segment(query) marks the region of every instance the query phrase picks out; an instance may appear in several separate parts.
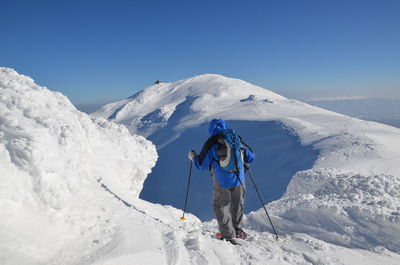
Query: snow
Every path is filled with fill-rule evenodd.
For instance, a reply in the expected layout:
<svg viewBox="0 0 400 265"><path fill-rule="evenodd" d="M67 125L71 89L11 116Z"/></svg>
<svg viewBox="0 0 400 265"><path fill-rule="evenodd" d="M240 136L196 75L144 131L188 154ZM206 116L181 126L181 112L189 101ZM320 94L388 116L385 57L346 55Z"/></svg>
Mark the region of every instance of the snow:
<svg viewBox="0 0 400 265"><path fill-rule="evenodd" d="M369 175L382 173L395 174L400 172L400 157L395 155L400 151L399 129L373 122L364 121L318 108L295 100L287 99L270 91L253 85L243 81L218 75L207 74L171 83L163 83L149 87L127 99L106 105L91 115L95 117L103 117L127 126L131 131L150 138L160 150L178 138L182 133L190 128L198 127L215 117L220 117L227 120L278 121L298 136L303 145L311 145L322 152L321 159L316 163L315 168L331 167ZM338 161L346 161L349 163L342 163ZM386 164L394 167L385 166Z"/></svg>
<svg viewBox="0 0 400 265"><path fill-rule="evenodd" d="M400 259L400 232L399 129L371 122L367 122L340 115L282 97L274 93L239 80L216 75L204 75L172 83L164 83L150 87L128 99L105 106L91 117L76 110L65 96L36 85L32 79L7 68L0 68L0 264L212 264L398 264ZM188 212L184 222L179 219L183 211L170 206L152 203L138 198L147 176L156 164L157 153L154 145L136 133L146 136L156 144L161 161L164 152L189 131L195 131L215 116L224 118L233 124L243 124L251 129L259 126L259 142L276 140L275 151L296 139L306 148L315 149L317 156L289 180L286 192L267 206L280 237L276 242L262 208L246 215L244 227L251 237L238 247L213 238L217 221L203 222ZM281 153L278 160L283 168L297 157ZM263 183L254 165L255 178ZM175 184L185 186L186 176L181 176L184 181ZM122 123L127 127L106 120L107 118ZM187 154L166 154L173 158ZM274 127L275 134L267 135ZM257 146L256 153L262 155Z"/></svg>
<svg viewBox="0 0 400 265"><path fill-rule="evenodd" d="M125 125L133 132L142 134L156 144L160 156L157 165L146 181L141 197L156 202L182 207L181 199L184 195L184 181L187 176L186 151L192 149L201 150L201 145L207 138L206 129L208 121L216 117L226 119L246 140L256 150L257 158L253 172L269 204L277 227L281 228L285 235L302 234L342 247L370 250L383 248L399 253L399 224L398 211L400 163L399 159L400 133L398 129L378 123L364 121L318 108L295 100L288 99L240 80L207 74L175 82L151 86L125 100L107 105L94 113L94 117L100 116ZM211 180L204 174L194 172L188 209L204 219L209 219L211 198ZM249 214L246 222L247 228L272 232L262 209ZM250 190L245 204L253 207L258 203L258 198ZM318 264L317 259L305 258L307 262ZM170 110L166 116L161 109L166 107ZM297 140L303 147L294 147ZM279 190L287 191L279 196ZM321 263L341 263L335 261ZM261 160L267 163L256 164ZM175 183L182 183L181 188Z"/></svg>
<svg viewBox="0 0 400 265"><path fill-rule="evenodd" d="M219 99L218 103L221 105L221 109L228 106L235 101L248 98L251 93L253 98L258 97L264 99L284 99L284 97L238 79L227 78L223 76L211 74L207 74L171 83L162 83L149 87L127 99L106 105L91 116L98 116L105 117L117 122L128 125L131 130L146 136L150 135L157 129L166 125L165 121L169 120L177 107L184 103L195 101L190 110L195 113L198 111L206 111L210 100L214 101ZM241 87L240 91L236 90L239 84ZM152 126L146 125L150 123Z"/></svg>
<svg viewBox="0 0 400 265"><path fill-rule="evenodd" d="M274 214L280 217L276 224L286 233L304 233L334 244L347 247L367 249L373 249L377 247L384 247L395 252L400 252L400 232L399 228L400 208L400 203L397 199L400 195L400 180L394 176L384 175L369 176L344 174L338 170L326 169L318 171L304 171L297 174L290 183L284 198L269 205ZM263 222L259 220L262 211L249 215L250 224L258 223L262 226Z"/></svg>
<svg viewBox="0 0 400 265"><path fill-rule="evenodd" d="M59 252L63 252L70 245L76 247L80 246L92 251L84 245L99 233L105 233L104 242L97 238L99 246L106 244L107 236L115 232L112 224L108 226L109 210L103 207L104 193L96 182L100 179L127 200L138 196L147 175L156 162L157 156L154 145L140 136L131 135L125 127L99 119L92 120L89 116L76 110L65 96L36 85L31 78L20 75L11 69L0 68L0 173L0 239L1 261L20 260L15 264L20 264L35 257L38 264ZM80 250L84 255L86 250Z"/></svg>
<svg viewBox="0 0 400 265"><path fill-rule="evenodd" d="M311 147L302 146L298 141L297 137L281 127L278 122L244 121L229 121L229 126L236 129L244 138L245 142L255 149L257 160L251 166L258 185L264 194L265 202L279 199L285 192L288 184L294 174L298 171L311 168L318 156L318 152ZM207 137L208 123L186 130L174 141L158 151L159 157L157 164L146 180L140 197L151 202L166 204L182 209L185 195L185 184L188 177L189 165L187 157L188 149L200 150ZM192 174L188 210L205 222L213 218L212 206L212 180L208 173L193 170ZM256 193L249 186L246 198L245 213L260 209L260 203ZM148 138L156 143L162 140L162 135L153 135ZM268 161L268 163L257 163L257 161ZM265 146L265 148L258 148L258 146ZM169 133L164 134L168 137Z"/></svg>

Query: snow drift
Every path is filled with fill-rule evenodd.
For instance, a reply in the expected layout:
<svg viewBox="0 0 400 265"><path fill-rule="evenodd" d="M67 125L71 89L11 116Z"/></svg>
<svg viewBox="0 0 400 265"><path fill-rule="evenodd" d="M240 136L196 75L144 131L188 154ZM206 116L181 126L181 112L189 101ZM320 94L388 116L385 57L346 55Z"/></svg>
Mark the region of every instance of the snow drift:
<svg viewBox="0 0 400 265"><path fill-rule="evenodd" d="M400 253L400 200L400 178L389 175L368 175L344 173L334 169L322 169L316 171L312 170L299 172L292 180L285 195L281 200L272 202L269 206L274 215L279 216L276 220L281 230L288 234L302 233L310 235L336 245L353 248L367 249L381 252L383 248ZM254 228L262 231L271 229L266 226L262 210L248 216L248 222Z"/></svg>
<svg viewBox="0 0 400 265"><path fill-rule="evenodd" d="M157 158L155 147L141 136L133 135L124 127L101 119L92 119L87 115L77 111L67 98L61 94L36 85L31 78L21 75L9 68L0 68L0 259L2 264L11 264L14 259L16 264L34 264L58 255L67 256L66 249L77 248L71 255L75 256L78 249L83 256L109 243L96 238L100 232L109 235L114 233L115 225L110 225L110 211L101 201L109 197L100 186L99 182L103 183L127 201L132 201L141 191L144 180L154 165ZM89 242L92 248L85 246Z"/></svg>

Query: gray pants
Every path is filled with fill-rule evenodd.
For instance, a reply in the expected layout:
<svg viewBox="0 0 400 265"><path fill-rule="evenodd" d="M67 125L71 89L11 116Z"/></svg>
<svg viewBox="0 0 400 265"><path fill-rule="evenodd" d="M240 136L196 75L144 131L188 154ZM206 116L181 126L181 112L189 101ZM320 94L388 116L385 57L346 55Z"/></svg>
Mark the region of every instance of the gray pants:
<svg viewBox="0 0 400 265"><path fill-rule="evenodd" d="M242 221L243 217L243 210L244 200L246 189L245 184L230 188L225 188L221 187L213 174L213 181L214 185L213 194L213 209L218 223L219 229L221 233L223 238L227 239L236 238L235 228L239 227Z"/></svg>

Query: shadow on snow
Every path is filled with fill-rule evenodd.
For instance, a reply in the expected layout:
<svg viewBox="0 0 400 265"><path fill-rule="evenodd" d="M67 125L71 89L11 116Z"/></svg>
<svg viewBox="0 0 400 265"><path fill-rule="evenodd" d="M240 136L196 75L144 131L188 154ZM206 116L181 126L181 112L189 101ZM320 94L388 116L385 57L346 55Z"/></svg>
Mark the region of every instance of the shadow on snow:
<svg viewBox="0 0 400 265"><path fill-rule="evenodd" d="M243 138L246 143L252 147L256 155L256 159L251 165L252 174L266 203L279 199L285 192L288 184L295 173L312 167L318 156L318 151L311 146L301 146L298 137L287 130L278 122L273 121L227 121L229 127L235 129ZM194 149L199 153L203 144L208 139L208 123L195 128L188 129L177 139L158 150L159 158L155 167L146 180L140 198L156 203L171 205L177 208L183 208L189 169L189 161L187 157L188 150ZM193 167L187 211L194 214L204 221L213 219L212 206L212 179L208 170L200 171ZM245 214L262 207L251 181L246 179L247 191L245 205ZM159 130L155 137L149 137L156 145L160 144L159 139L166 139L171 132L171 127Z"/></svg>

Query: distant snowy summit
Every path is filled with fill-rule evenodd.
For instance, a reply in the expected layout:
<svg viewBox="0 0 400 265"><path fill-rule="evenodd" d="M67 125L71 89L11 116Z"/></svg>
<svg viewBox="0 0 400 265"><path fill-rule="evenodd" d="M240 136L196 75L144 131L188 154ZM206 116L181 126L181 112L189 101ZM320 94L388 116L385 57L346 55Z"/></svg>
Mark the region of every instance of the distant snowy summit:
<svg viewBox="0 0 400 265"><path fill-rule="evenodd" d="M126 125L133 131L148 136L157 130L163 127L173 118L180 117L176 110L180 111L180 115L193 114L197 112L205 113L206 112L212 113L216 110L223 109L241 102L254 101L267 103L271 103L275 100L283 100L287 98L239 79L229 78L221 75L213 74L206 74L170 83L160 83L146 88L142 91L126 99L113 103L104 106L91 115L102 117ZM195 118L203 118L201 114ZM182 111L182 107L187 108Z"/></svg>

